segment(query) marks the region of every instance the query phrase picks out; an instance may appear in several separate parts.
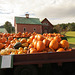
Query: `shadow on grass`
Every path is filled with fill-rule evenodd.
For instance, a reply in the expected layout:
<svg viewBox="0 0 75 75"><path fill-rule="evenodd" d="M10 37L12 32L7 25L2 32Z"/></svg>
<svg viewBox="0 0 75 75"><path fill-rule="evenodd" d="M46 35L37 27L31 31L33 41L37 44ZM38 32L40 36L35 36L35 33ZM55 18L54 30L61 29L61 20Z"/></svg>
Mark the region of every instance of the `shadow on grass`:
<svg viewBox="0 0 75 75"><path fill-rule="evenodd" d="M75 44L69 44L71 48L75 48Z"/></svg>
<svg viewBox="0 0 75 75"><path fill-rule="evenodd" d="M71 36L65 36L68 38L75 38L75 37Z"/></svg>

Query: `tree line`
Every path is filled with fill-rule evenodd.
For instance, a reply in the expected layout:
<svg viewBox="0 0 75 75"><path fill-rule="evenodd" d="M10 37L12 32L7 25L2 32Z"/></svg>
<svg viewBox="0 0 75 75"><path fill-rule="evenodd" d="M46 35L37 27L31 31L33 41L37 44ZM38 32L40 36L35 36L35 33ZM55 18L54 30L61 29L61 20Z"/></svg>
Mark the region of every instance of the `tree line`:
<svg viewBox="0 0 75 75"><path fill-rule="evenodd" d="M65 23L54 25L54 32L58 32L56 33L60 32L59 33L63 32L66 33L68 31L75 31L75 23L73 22L71 23Z"/></svg>

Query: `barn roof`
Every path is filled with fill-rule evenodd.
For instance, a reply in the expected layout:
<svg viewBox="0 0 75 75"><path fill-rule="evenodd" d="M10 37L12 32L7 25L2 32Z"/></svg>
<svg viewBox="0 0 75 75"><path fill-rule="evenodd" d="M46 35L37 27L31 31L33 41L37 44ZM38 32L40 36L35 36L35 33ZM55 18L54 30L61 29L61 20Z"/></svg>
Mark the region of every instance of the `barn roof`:
<svg viewBox="0 0 75 75"><path fill-rule="evenodd" d="M20 17L15 17L15 20L16 24L38 24L42 25L42 24L38 18L32 18Z"/></svg>

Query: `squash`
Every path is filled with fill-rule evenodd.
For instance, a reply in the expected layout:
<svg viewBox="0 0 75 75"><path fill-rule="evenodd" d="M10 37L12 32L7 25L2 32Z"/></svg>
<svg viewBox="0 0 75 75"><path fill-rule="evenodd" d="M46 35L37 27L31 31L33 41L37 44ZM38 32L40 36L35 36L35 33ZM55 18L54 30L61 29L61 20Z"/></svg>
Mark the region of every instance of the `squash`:
<svg viewBox="0 0 75 75"><path fill-rule="evenodd" d="M22 46L22 43L18 42L14 45L15 50L16 49L17 49Z"/></svg>
<svg viewBox="0 0 75 75"><path fill-rule="evenodd" d="M0 48L1 50L4 46L4 44L0 43Z"/></svg>
<svg viewBox="0 0 75 75"><path fill-rule="evenodd" d="M69 48L69 44L67 40L62 40L61 42L60 40L60 45L61 47L67 49L65 48Z"/></svg>
<svg viewBox="0 0 75 75"><path fill-rule="evenodd" d="M23 38L19 41L22 43L26 43L27 42L25 38Z"/></svg>
<svg viewBox="0 0 75 75"><path fill-rule="evenodd" d="M38 48L36 48L38 52L43 51L45 48L45 43L44 45L43 41L38 41L36 47Z"/></svg>
<svg viewBox="0 0 75 75"><path fill-rule="evenodd" d="M60 48L55 51L57 52L62 52L66 51L62 48Z"/></svg>
<svg viewBox="0 0 75 75"><path fill-rule="evenodd" d="M59 45L57 40L52 40L49 45L49 48L51 48L55 50L58 48L58 44Z"/></svg>
<svg viewBox="0 0 75 75"><path fill-rule="evenodd" d="M24 43L23 42L22 47L28 47L28 43L26 43L28 42Z"/></svg>
<svg viewBox="0 0 75 75"><path fill-rule="evenodd" d="M46 47L48 47L50 42L48 39L44 39L43 42L44 43Z"/></svg>
<svg viewBox="0 0 75 75"><path fill-rule="evenodd" d="M37 50L34 48L30 48L30 54L35 53L37 53Z"/></svg>

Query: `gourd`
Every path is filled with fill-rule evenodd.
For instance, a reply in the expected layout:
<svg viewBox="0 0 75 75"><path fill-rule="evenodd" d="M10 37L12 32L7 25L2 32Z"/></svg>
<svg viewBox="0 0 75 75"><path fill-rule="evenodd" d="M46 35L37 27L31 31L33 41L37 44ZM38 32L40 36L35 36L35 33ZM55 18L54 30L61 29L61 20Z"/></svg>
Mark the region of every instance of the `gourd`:
<svg viewBox="0 0 75 75"><path fill-rule="evenodd" d="M22 46L22 43L18 42L14 45L15 50L16 49L17 49Z"/></svg>

